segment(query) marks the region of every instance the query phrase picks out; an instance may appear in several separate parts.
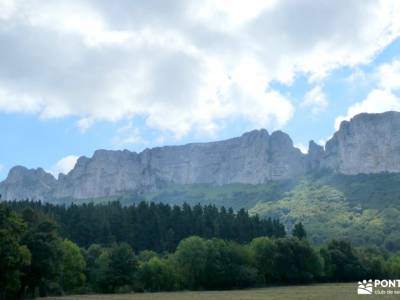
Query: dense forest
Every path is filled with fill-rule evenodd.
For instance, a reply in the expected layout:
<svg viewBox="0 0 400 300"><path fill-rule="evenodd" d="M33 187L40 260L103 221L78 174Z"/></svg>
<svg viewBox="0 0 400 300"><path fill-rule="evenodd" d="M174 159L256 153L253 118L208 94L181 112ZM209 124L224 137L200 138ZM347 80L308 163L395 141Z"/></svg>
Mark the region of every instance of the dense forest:
<svg viewBox="0 0 400 300"><path fill-rule="evenodd" d="M171 207L167 205L142 203L136 206L124 207L115 202L105 205L85 205L65 207L31 202L0 203L0 299L19 299L53 294L102 292L103 293L156 291L190 289L227 289L253 286L333 281L353 281L368 278L398 278L400 274L400 255L390 254L380 249L354 248L349 242L333 240L318 248L312 246L307 239L307 233L302 223L295 224L290 234L286 235L283 227L278 221L270 220L262 221L255 216L251 217L244 211L235 212L210 206L182 207ZM102 235L98 241L96 234Z"/></svg>
<svg viewBox="0 0 400 300"><path fill-rule="evenodd" d="M140 194L131 194L115 197L107 197L99 199L62 199L68 204L74 201L85 202L106 203L116 199L127 206L143 201L182 206L185 202L194 207L198 203L204 205L214 204L218 207L232 207L235 212L243 208L247 209L251 215L259 215L261 219L266 218L278 218L289 232L295 224L301 222L307 227L310 242L316 245L322 245L339 236L348 239L356 246L369 246L374 245L390 252L400 251L400 174L394 173L347 175L336 174L326 170L321 170L294 180L272 181L257 185L244 184L214 185L201 184L189 185L177 185L171 184L156 192Z"/></svg>
<svg viewBox="0 0 400 300"><path fill-rule="evenodd" d="M339 236L351 241L354 246L370 246L374 245L390 252L400 251L400 174L377 174L348 176L323 173L303 178L297 182L295 186L278 200L269 200L261 201L248 211L252 214L258 214L261 218L266 217L278 218L289 231L294 223L303 222L309 233L309 239L313 244L322 245Z"/></svg>
<svg viewBox="0 0 400 300"><path fill-rule="evenodd" d="M118 202L113 202L101 205L88 204L64 206L59 206L46 203L27 201L16 201L7 203L12 209L22 214L28 208L36 212L49 216L57 223L61 237L74 241L79 247L87 247L93 244L99 244L106 245L115 242L119 243L126 242L136 251L147 250L153 250L157 252L174 251L178 243L184 238L195 235L207 238L219 238L236 241L241 243L250 241L254 238L260 236L281 237L285 236L285 227L277 220L261 219L256 216L250 217L246 210L242 209L235 213L232 209L218 208L212 205L196 205L192 207L186 204L182 206L142 202L137 205L123 206Z"/></svg>
<svg viewBox="0 0 400 300"><path fill-rule="evenodd" d="M396 252L400 250L400 174L392 173L349 175L335 174L331 172L322 170L294 180L272 181L257 185L242 184L216 185L199 184L191 185L181 185L171 184L157 192L138 194L129 194L112 197L89 199L72 199L52 200L54 205L60 205L65 204L69 207L71 203L82 204L87 203L88 211L82 216L74 216L79 220L67 226L79 226L80 228L65 231L74 231L79 234L67 237L75 240L82 246L89 246L94 239L83 235L93 235L96 243L106 243L108 228L116 221L106 222L102 219L98 222L90 222L95 227L85 230L85 219L91 219L100 212L92 215L89 203L106 204L115 201L119 202L124 206L139 205L142 201L169 204L174 214L174 210L184 210L184 206L190 206L193 210L199 202L203 207L211 205L218 207L232 207L234 212L238 212L243 208L249 211L249 215L257 215L262 219L269 218L278 219L290 232L294 224L301 222L307 227L309 241L314 245L324 245L334 238L341 237L346 239L356 246L376 246L390 252ZM170 252L184 236L181 230L193 227L183 226L176 230L171 229L168 240L172 239L172 232L176 235L175 243L169 242L169 246L158 246L157 251L165 249ZM232 239L237 237L231 235L219 236L212 233L203 237L213 237L217 236L226 239ZM62 225L60 231L65 228L69 218L61 222L61 215L57 221ZM137 241L127 242L133 246L138 247ZM143 248L150 248L145 238ZM100 234L100 227L104 227L104 235ZM188 235L198 234L192 232Z"/></svg>

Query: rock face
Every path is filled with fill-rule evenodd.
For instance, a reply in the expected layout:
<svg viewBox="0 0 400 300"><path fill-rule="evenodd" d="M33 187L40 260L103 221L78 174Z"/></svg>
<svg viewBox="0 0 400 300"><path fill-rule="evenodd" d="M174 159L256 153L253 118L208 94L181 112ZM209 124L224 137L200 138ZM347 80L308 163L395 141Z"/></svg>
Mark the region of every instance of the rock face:
<svg viewBox="0 0 400 300"><path fill-rule="evenodd" d="M351 175L363 173L400 172L400 112L387 112L380 114L368 114L364 113L356 116L349 122L345 121L341 123L340 128L327 143L325 149L325 153L321 161L321 166L332 170L339 173Z"/></svg>
<svg viewBox="0 0 400 300"><path fill-rule="evenodd" d="M306 156L293 146L293 142L288 135L280 131L275 132L270 135L263 129L246 133L240 137L218 142L189 144L181 146L171 146L147 149L140 153L136 153L128 151L115 151L99 150L95 152L92 158L80 157L74 169L66 175L61 174L57 181L49 174L38 176L37 171L27 170L12 170L6 180L0 184L0 191L3 191L3 199L25 198L34 196L43 198L73 198L78 199L120 195L130 192L155 191L160 189L168 183L183 184L205 183L219 185L233 183L259 184L270 180L289 179L303 175L306 171L307 165Z"/></svg>
<svg viewBox="0 0 400 300"><path fill-rule="evenodd" d="M23 167L16 167L11 170L7 179L0 184L0 192L5 200L30 198L43 200L69 198L80 199L122 195L131 192L160 191L166 184L188 184L203 183L219 185L234 183L259 184L272 180L293 179L320 168L326 168L338 173L347 174L390 172L400 172L400 112L388 112L381 114L360 114L349 121L344 121L338 130L324 148L311 141L308 155L303 154L296 148L288 135L280 131L273 132L271 135L264 129L246 133L239 137L217 142L188 144L181 146L171 146L147 149L140 153L126 151L115 151L99 150L95 152L92 158L80 157L74 169L66 175L60 174L58 180L41 169L29 170Z"/></svg>
<svg viewBox="0 0 400 300"><path fill-rule="evenodd" d="M6 200L10 200L33 199L31 200L47 199L50 194L57 184L57 180L52 175L47 173L42 168L28 170L27 168L21 166L17 166L11 169L6 180L0 183L0 194L2 195L2 199Z"/></svg>
<svg viewBox="0 0 400 300"><path fill-rule="evenodd" d="M307 154L308 169L310 170L319 169L321 164L321 162L325 155L324 147L321 146L317 144L313 141L310 141L309 145L308 156Z"/></svg>
<svg viewBox="0 0 400 300"><path fill-rule="evenodd" d="M167 183L183 184L206 183L219 185L233 183L242 183L257 184L276 179L288 179L304 174L306 166L306 158L298 149L294 148L291 140L287 134L279 131L275 132L270 136L266 130L257 130L245 134L240 137L218 142L189 144L181 146L170 146L143 150L140 154L127 151L113 151L99 150L95 152L92 158L81 157L74 168L68 175L60 177L53 194L57 198L69 197L78 198L89 198L123 194L132 191L152 191L159 190Z"/></svg>

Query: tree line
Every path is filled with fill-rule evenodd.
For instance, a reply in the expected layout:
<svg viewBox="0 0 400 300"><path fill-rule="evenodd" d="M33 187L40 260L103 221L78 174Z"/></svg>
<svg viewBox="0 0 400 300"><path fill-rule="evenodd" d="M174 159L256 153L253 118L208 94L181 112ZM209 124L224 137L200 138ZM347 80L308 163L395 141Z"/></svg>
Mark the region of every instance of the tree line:
<svg viewBox="0 0 400 300"><path fill-rule="evenodd" d="M278 220L266 219L261 219L257 216L250 216L244 208L235 213L232 209L218 208L213 205L196 205L192 207L187 204L181 206L156 203L141 202L137 205L123 206L118 202L112 202L100 205L88 204L77 205L73 204L69 206L27 201L14 201L6 203L14 210L21 213L27 208L47 215L54 219L59 228L60 235L64 238L74 241L78 246L86 248L93 244L106 244L126 242L136 251L147 250L153 250L157 252L169 252L174 251L179 242L184 238L195 235L207 238L215 237L235 241L242 243L251 241L255 236L268 236L281 237L285 236L285 228Z"/></svg>
<svg viewBox="0 0 400 300"><path fill-rule="evenodd" d="M290 236L279 234L261 235L257 237L248 237L245 241L224 239L210 236L188 236L179 241L176 248L169 252L141 249L115 238L106 243L94 243L88 246L79 246L76 241L61 235L61 226L57 222L56 210L65 211L69 209L35 203L22 203L0 204L0 276L0 299L18 299L50 295L61 295L65 293L82 293L99 292L103 293L184 290L227 289L266 285L305 283L313 282L352 281L369 278L394 278L400 276L400 255L388 255L380 250L355 248L348 242L334 240L320 248L313 247L307 240L307 234L301 223L295 225ZM115 204L94 206L94 211L107 207L117 207L131 212L133 208L123 208ZM164 206L146 204L147 209L156 209ZM247 217L254 222L263 222L254 217ZM233 218L239 218L238 212Z"/></svg>

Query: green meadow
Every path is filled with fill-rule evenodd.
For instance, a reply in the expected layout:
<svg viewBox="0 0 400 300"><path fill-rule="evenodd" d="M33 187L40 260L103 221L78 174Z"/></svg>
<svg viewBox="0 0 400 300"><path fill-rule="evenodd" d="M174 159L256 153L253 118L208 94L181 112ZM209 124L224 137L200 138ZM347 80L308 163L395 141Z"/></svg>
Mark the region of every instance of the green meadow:
<svg viewBox="0 0 400 300"><path fill-rule="evenodd" d="M59 297L45 298L49 300L104 300L108 299L115 300L321 300L344 300L361 299L366 298L370 300L375 299L399 299L395 296L371 295L357 295L356 287L356 283L341 283L339 284L322 284L295 286L262 288L256 289L237 290L227 291L210 291L188 292L173 292L151 293L115 294L113 295L109 294L83 295Z"/></svg>

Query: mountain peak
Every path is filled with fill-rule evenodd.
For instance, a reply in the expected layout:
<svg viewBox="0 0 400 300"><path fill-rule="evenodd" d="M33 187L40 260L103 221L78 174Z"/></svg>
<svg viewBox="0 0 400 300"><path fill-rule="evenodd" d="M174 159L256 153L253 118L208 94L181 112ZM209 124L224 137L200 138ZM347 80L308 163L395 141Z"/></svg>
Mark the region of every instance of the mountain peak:
<svg viewBox="0 0 400 300"><path fill-rule="evenodd" d="M344 174L376 173L385 172L400 172L400 112L390 111L383 113L373 113L375 114L363 113L355 116L349 121L342 121L339 129L327 143L325 149L325 156L322 162L322 166Z"/></svg>
<svg viewBox="0 0 400 300"><path fill-rule="evenodd" d="M140 153L131 152L127 150L117 151L99 149L90 157L80 157L75 166L67 175L59 176L58 180L40 168L30 170L21 166L14 167L5 181L0 184L0 192L6 200L29 198L39 199L70 198L77 199L124 195L133 192L156 191L168 184L210 184L219 185L235 183L261 184L271 180L292 179L304 175L311 170L327 168L339 173L350 174L388 172L400 172L400 112L388 112L380 114L360 114L348 121L342 122L340 128L323 148L323 147L310 140L308 155L293 146L293 142L289 135L281 131L275 131L270 135L266 129L255 130L245 133L241 136L222 141L206 143L196 143L179 146L169 146L147 149Z"/></svg>
<svg viewBox="0 0 400 300"><path fill-rule="evenodd" d="M32 169L28 169L22 166L14 166L9 172L8 176L6 180L0 183L0 194L2 194L2 199L9 200L17 200L29 198L32 199L42 199L48 195L56 185L57 181L52 174L45 172L42 168Z"/></svg>

